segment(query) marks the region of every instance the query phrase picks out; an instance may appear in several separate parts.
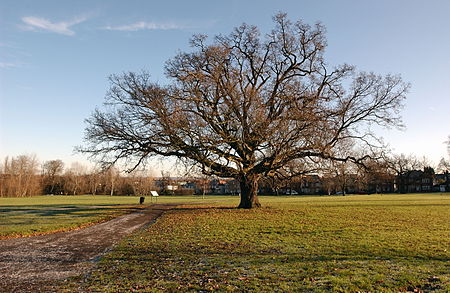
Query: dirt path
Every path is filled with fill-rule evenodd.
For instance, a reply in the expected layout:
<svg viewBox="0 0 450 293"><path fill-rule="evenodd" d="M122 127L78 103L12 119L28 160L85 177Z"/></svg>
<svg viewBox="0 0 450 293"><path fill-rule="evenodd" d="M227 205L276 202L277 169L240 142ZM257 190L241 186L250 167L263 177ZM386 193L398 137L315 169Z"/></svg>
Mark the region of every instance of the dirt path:
<svg viewBox="0 0 450 293"><path fill-rule="evenodd" d="M158 204L137 212L121 216L109 221L83 229L60 233L24 238L0 240L0 292L56 292L58 283L67 278L85 273L93 266L96 260L122 238L126 235L139 228L152 223L165 211L174 207L176 205L164 204Z"/></svg>

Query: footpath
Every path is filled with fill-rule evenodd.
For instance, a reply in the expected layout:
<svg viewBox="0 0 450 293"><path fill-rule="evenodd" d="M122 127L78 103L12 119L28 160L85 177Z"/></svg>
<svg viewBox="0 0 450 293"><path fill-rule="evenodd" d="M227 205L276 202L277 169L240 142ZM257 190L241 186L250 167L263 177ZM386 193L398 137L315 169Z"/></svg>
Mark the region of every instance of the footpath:
<svg viewBox="0 0 450 293"><path fill-rule="evenodd" d="M77 230L31 237L0 240L0 292L58 292L58 283L69 277L85 274L94 266L96 261L126 235L138 229L151 224L166 211L174 208L177 204L156 204L142 210L121 216L100 224Z"/></svg>

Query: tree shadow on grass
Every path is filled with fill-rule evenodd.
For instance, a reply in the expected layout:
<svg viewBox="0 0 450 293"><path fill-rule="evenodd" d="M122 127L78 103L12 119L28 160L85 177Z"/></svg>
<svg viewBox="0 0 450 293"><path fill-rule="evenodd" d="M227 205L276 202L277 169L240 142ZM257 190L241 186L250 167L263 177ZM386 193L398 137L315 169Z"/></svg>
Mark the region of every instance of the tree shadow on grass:
<svg viewBox="0 0 450 293"><path fill-rule="evenodd" d="M52 210L85 209L90 209L95 208L125 206L122 204L104 204L86 205L66 204L58 205L51 204L47 205L32 205L28 206L20 205L0 205L0 212L22 212L44 210Z"/></svg>
<svg viewBox="0 0 450 293"><path fill-rule="evenodd" d="M446 203L410 203L403 201L405 203L381 203L383 202L377 203L371 202L367 201L369 202L363 204L360 202L353 202L333 203L329 202L325 203L317 203L308 207L315 208L324 208L322 207L331 208L371 208L378 207L376 208L385 207L411 207L409 208L418 207L427 207L431 208L436 207L443 207L447 206L450 207L450 201Z"/></svg>
<svg viewBox="0 0 450 293"><path fill-rule="evenodd" d="M448 264L450 258L443 255L424 255L402 254L396 251L387 249L382 253L375 253L368 251L360 251L345 253L335 253L331 251L325 252L321 254L317 253L313 254L303 253L287 253L277 249L269 249L265 250L257 249L253 251L225 250L214 250L185 246L184 248L176 250L176 254L169 250L162 250L154 251L151 249L143 249L136 246L119 247L114 249L114 254L107 257L111 262L120 261L136 261L136 255L139 255L138 262L154 262L156 258L161 261L175 257L178 261L184 259L194 261L197 259L209 258L219 260L228 258L241 259L247 264L256 266L260 265L276 263L290 264L294 265L301 262L309 263L328 262L372 262L389 261L415 263L415 262L426 263L431 261L440 262L444 265Z"/></svg>
<svg viewBox="0 0 450 293"><path fill-rule="evenodd" d="M240 210L239 208L235 207L220 207L209 206L205 207L175 207L171 210L182 211L187 211L204 210Z"/></svg>
<svg viewBox="0 0 450 293"><path fill-rule="evenodd" d="M101 207L98 206L94 207L77 207L50 209L34 209L34 208L15 210L9 210L0 214L1 223L0 226L7 227L15 226L13 230L22 235L33 234L36 232L51 232L53 226L56 232L65 226L69 227L81 225L91 222L103 221L124 213L131 213L141 211L144 207L133 207L125 206L121 207L113 206L107 206ZM0 233L1 237L7 237L9 234ZM15 233L11 232L11 236Z"/></svg>

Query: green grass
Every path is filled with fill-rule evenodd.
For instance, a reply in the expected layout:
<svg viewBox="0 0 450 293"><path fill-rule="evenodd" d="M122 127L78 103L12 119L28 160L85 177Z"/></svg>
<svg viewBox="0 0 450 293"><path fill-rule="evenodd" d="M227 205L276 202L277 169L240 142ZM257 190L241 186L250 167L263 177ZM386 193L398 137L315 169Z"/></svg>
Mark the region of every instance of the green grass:
<svg viewBox="0 0 450 293"><path fill-rule="evenodd" d="M132 211L138 207L139 197L121 196L89 196L40 196L25 198L0 198L0 238L6 238L26 236L42 234L60 231L65 231L85 226L104 221L125 213ZM162 197L158 198L158 203L189 202L202 201L201 197ZM215 197L205 199L210 201L223 200L225 197ZM151 204L150 197L146 197L146 205Z"/></svg>
<svg viewBox="0 0 450 293"><path fill-rule="evenodd" d="M411 195L381 195L334 197L260 197L264 208L252 210L233 209L238 199L232 198L208 205L191 205L176 209L164 215L153 225L130 236L100 261L96 270L87 277L79 277L66 287L66 291L121 292L125 291L148 292L203 291L306 292L400 292L405 291L450 292L450 194L415 194Z"/></svg>

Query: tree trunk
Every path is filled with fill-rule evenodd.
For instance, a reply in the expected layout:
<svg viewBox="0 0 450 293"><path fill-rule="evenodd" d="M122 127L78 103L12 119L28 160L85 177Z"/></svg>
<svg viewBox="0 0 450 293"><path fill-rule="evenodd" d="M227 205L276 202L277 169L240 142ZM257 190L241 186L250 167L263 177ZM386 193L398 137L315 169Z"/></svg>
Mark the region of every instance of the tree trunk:
<svg viewBox="0 0 450 293"><path fill-rule="evenodd" d="M258 193L258 182L259 176L255 175L244 175L240 177L241 200L238 208L243 208L248 209L262 206L259 202L257 191Z"/></svg>

